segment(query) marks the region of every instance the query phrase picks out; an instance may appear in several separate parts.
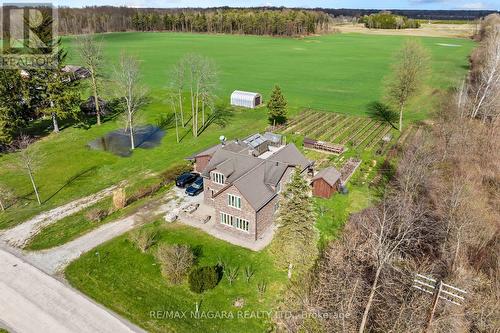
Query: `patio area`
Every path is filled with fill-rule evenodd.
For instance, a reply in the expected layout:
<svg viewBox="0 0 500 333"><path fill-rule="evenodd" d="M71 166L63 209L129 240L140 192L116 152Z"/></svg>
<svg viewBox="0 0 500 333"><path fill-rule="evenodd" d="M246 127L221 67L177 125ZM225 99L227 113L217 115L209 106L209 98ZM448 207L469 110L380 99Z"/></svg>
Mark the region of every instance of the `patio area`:
<svg viewBox="0 0 500 333"><path fill-rule="evenodd" d="M182 199L178 214L177 221L204 231L212 236L230 243L236 245L255 251L263 250L272 240L274 233L273 228L269 228L258 240L248 240L237 237L237 236L226 231L216 225L215 209L213 207L206 205L203 201L203 195L192 197L187 196L182 189L175 189L177 196Z"/></svg>

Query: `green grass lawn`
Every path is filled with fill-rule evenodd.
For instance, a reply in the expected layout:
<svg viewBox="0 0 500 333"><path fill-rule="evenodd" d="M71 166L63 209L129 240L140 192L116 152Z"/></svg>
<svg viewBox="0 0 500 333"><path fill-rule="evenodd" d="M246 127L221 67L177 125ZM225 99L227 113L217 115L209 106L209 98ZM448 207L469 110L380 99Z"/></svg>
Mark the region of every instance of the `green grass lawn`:
<svg viewBox="0 0 500 333"><path fill-rule="evenodd" d="M111 198L106 198L77 213L73 214L62 219L53 224L45 227L29 241L25 248L29 250L39 250L51 248L65 243L74 239L91 230L96 228L104 223L108 222L110 218L115 219L117 218L116 214L111 214L100 222L89 221L85 214L94 209L99 209L108 210L112 208Z"/></svg>
<svg viewBox="0 0 500 333"><path fill-rule="evenodd" d="M245 36L162 33L115 33L103 35L109 74L122 49L135 54L141 59L145 83L151 91L152 102L143 111L143 122L154 124L171 112L165 98L169 70L184 54L195 52L208 56L216 62L219 72L219 98L227 102L230 92L235 89L260 91L267 99L274 83L281 84L293 115L305 107L359 115L365 114L367 104L380 98L385 75L389 72L394 53L406 38L401 36L376 36L357 34L337 34L298 39ZM57 135L48 135L36 143L36 147L44 156L35 175L43 202L41 208L36 204L29 180L22 172L7 167L16 155L10 154L0 156L0 180L14 190L20 200L0 216L0 229L11 227L40 212L92 193L125 179L139 181L148 174L160 171L196 151L218 142L218 136L239 137L264 129L266 125L266 108L252 110L236 110L225 128L213 125L196 140L187 134L180 144L175 143L175 132L170 127L160 146L149 150L137 149L130 158L121 158L105 152L92 151L86 147L87 143L112 130L123 127L121 122L110 120L100 127L89 128L70 126ZM467 55L474 45L472 40L418 37L432 54L432 75L427 81L426 91L409 106L406 121L424 119L431 110L436 90L452 87L467 71ZM70 62L79 63L72 49L71 37L64 37L64 44L69 47ZM461 47L445 47L437 44L453 43ZM39 128L49 127L50 121L35 125ZM107 85L107 92L112 91L112 86Z"/></svg>
<svg viewBox="0 0 500 333"><path fill-rule="evenodd" d="M274 266L272 260L267 251L255 252L218 240L197 229L178 224L166 225L160 221L146 228L156 228L160 233L160 243L177 244L186 244L201 251L198 266L215 265L221 258L228 266L239 267L240 274L231 287L224 275L218 286L200 295L191 292L186 281L180 285L172 285L161 275L160 268L153 255L156 248L151 249L143 255L125 235L115 239L98 247L71 264L65 271L66 278L72 285L106 306L152 332L241 332L248 333L265 331L268 321L261 318L239 318L240 311L259 312L272 310L277 295L285 285L286 272L277 270ZM158 311L185 311L187 318L153 318L150 313ZM207 315L198 319L190 318L190 312L195 310L195 304L201 301L201 310ZM256 271L248 284L245 280L244 269L248 264ZM234 318L208 318L210 312L220 314L224 312L233 314ZM267 289L262 298L259 297L257 285L262 281L267 282ZM238 309L232 305L236 298L243 298L244 306Z"/></svg>

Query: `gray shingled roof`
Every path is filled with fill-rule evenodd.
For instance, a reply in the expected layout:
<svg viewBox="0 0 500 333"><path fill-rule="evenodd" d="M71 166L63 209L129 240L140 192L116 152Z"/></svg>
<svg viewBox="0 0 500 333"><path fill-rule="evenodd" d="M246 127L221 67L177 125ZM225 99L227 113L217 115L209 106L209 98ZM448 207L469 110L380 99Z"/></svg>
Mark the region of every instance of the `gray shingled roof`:
<svg viewBox="0 0 500 333"><path fill-rule="evenodd" d="M220 149L222 145L220 144L216 145L215 145L208 148L200 151L186 158L188 160L193 160L197 157L203 156L212 155L218 150Z"/></svg>
<svg viewBox="0 0 500 333"><path fill-rule="evenodd" d="M297 148L294 144L287 144L286 146L279 150L268 158L268 160L278 161L281 162L286 163L290 165L297 166L301 167L301 170L303 170L310 166L313 163L307 159Z"/></svg>
<svg viewBox="0 0 500 333"><path fill-rule="evenodd" d="M236 153L225 149L219 149L212 157L202 173L202 176L209 177L210 172L215 169L224 174L227 183L231 183L246 173L251 169L263 161L259 159L247 154Z"/></svg>
<svg viewBox="0 0 500 333"><path fill-rule="evenodd" d="M202 172L202 176L208 178L211 171L216 170L224 174L226 183L234 185L254 209L258 211L277 194L274 188L282 178L288 167L298 166L303 170L312 164L308 159L304 157L294 144L289 144L278 151L265 160L251 155L247 145L241 141L234 141L223 146L219 145L212 147L192 156L193 157L212 154L210 161Z"/></svg>
<svg viewBox="0 0 500 333"><path fill-rule="evenodd" d="M329 185L333 187L338 180L340 179L341 175L341 174L336 168L332 167L328 167L318 172L312 179L313 181L318 179L322 179L326 181Z"/></svg>

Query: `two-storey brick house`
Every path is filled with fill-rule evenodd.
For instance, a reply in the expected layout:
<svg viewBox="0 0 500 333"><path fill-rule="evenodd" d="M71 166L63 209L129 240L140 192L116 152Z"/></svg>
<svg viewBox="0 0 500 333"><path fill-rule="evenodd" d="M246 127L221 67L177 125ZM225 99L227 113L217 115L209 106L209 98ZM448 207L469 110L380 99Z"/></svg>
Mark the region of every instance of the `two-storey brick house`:
<svg viewBox="0 0 500 333"><path fill-rule="evenodd" d="M246 239L258 240L273 223L276 210L278 208L280 193L289 181L291 174L296 167L302 172L312 169L312 162L303 156L294 144L282 145L271 142L261 135L254 135L242 141L234 141L217 145L195 155L189 158L195 161L195 168L204 178L204 202L215 208L215 222L217 227L225 231ZM261 145L266 145L264 150Z"/></svg>

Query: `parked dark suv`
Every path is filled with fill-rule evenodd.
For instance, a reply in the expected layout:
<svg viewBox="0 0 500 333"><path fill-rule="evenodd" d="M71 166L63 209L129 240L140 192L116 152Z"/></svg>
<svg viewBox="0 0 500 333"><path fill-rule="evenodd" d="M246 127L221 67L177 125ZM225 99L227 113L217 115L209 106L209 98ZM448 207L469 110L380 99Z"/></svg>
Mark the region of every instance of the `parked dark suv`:
<svg viewBox="0 0 500 333"><path fill-rule="evenodd" d="M192 183L197 179L198 175L194 173L186 172L179 176L176 180L176 185L179 187L184 188Z"/></svg>
<svg viewBox="0 0 500 333"><path fill-rule="evenodd" d="M202 192L203 190L203 179L202 177L198 177L185 191L186 194L190 196L195 196Z"/></svg>

